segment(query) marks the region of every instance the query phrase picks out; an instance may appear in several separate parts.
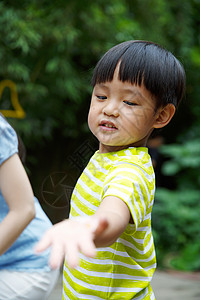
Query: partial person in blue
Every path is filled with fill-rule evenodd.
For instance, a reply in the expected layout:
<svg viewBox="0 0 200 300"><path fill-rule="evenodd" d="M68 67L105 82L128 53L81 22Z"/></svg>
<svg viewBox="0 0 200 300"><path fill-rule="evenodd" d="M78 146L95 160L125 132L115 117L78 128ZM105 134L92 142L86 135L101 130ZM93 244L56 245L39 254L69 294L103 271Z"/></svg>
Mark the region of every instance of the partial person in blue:
<svg viewBox="0 0 200 300"><path fill-rule="evenodd" d="M45 252L43 256L34 254L34 246L40 239L46 230L52 226L50 221L42 209L38 201L34 196L29 180L18 154L18 139L14 130L4 118L1 114L0 117L0 300L43 300L48 299L48 297L54 287L58 277L58 270L51 270L48 265L49 251Z"/></svg>

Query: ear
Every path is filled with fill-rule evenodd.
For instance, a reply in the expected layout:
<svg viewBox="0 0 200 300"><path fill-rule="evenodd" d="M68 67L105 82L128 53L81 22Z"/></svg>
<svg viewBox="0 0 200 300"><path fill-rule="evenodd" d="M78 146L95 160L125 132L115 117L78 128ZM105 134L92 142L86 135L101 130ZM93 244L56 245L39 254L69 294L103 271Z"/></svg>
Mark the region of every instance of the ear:
<svg viewBox="0 0 200 300"><path fill-rule="evenodd" d="M159 109L157 113L157 117L156 120L154 124L154 128L161 128L167 125L171 120L175 113L175 106L172 104L167 104L166 106Z"/></svg>

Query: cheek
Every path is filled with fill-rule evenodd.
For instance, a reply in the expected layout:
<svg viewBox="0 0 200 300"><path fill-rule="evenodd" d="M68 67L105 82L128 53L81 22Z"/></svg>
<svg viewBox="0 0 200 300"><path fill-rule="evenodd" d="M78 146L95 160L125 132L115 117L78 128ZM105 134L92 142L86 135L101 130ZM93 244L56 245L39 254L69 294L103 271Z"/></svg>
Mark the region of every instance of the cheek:
<svg viewBox="0 0 200 300"><path fill-rule="evenodd" d="M137 135L137 134L145 129L147 125L147 121L142 111L138 110L134 112L135 113L130 112L126 114L126 118L123 119L122 126L125 132L130 136Z"/></svg>
<svg viewBox="0 0 200 300"><path fill-rule="evenodd" d="M88 125L91 130L90 126L91 124L91 122L92 117L91 110L90 108L88 115Z"/></svg>
<svg viewBox="0 0 200 300"><path fill-rule="evenodd" d="M96 118L96 111L94 107L95 106L91 106L89 110L88 117L88 125L91 131L93 131L94 126L94 122Z"/></svg>

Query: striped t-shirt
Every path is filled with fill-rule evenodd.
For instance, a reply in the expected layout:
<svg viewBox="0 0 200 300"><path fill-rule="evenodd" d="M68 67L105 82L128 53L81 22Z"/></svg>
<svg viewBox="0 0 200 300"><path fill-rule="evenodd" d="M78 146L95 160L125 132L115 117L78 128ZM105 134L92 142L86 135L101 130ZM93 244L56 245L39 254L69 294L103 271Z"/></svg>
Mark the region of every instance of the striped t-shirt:
<svg viewBox="0 0 200 300"><path fill-rule="evenodd" d="M103 198L107 196L115 196L123 200L129 208L134 223L129 224L124 232L111 246L97 249L97 256L93 259L80 254L80 265L74 269L69 269L66 262L64 266L63 287L63 299L83 299L87 300L92 299L96 300L101 299L135 299L133 300L155 299L150 284L152 277L156 267L156 259L151 227L151 213L154 200L155 184L155 177L150 157L147 148L137 148L132 147L127 149L109 153L99 153L99 150L93 155L78 181L76 185L72 196L71 205L70 218L81 216L89 216L94 214L98 208Z"/></svg>

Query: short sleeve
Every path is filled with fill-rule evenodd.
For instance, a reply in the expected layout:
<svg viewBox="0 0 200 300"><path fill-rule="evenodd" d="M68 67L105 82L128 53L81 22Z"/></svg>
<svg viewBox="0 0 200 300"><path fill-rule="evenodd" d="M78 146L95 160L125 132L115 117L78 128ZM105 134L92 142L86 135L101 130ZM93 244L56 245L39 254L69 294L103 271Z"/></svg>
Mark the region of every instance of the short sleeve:
<svg viewBox="0 0 200 300"><path fill-rule="evenodd" d="M18 152L18 141L17 136L14 130L4 118L0 114L0 165L6 160L13 155Z"/></svg>
<svg viewBox="0 0 200 300"><path fill-rule="evenodd" d="M115 196L123 200L128 206L134 222L134 226L133 231L136 231L139 225L144 219L147 212L150 201L150 193L148 183L143 171L141 171L139 167L133 164L128 164L124 163L114 167L109 174L108 174L104 183L103 190L102 199L108 196Z"/></svg>

